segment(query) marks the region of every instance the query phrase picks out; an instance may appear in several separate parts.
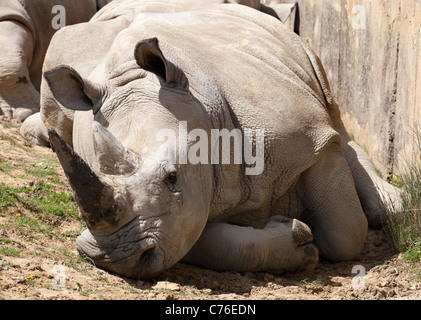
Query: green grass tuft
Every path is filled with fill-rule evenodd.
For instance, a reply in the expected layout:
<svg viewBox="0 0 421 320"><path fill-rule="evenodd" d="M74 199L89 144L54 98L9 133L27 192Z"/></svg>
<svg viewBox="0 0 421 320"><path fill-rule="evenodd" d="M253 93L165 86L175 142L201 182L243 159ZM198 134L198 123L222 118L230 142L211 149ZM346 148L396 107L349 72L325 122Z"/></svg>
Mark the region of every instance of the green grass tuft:
<svg viewBox="0 0 421 320"><path fill-rule="evenodd" d="M38 213L50 213L63 218L71 216L76 218L77 214L77 206L73 199L72 193L59 193L55 191L53 186L43 181L39 184L27 185L20 187L11 187L3 183L0 183L0 212L10 207L23 207L28 210Z"/></svg>
<svg viewBox="0 0 421 320"><path fill-rule="evenodd" d="M421 241L421 165L420 158L405 162L405 173L397 177L396 181L394 184L402 189L402 208L397 212L393 210L386 210L387 216L385 228L386 233L389 237L395 249L399 252L405 253L404 258L413 262L421 263L420 259ZM414 133L418 154L421 154L421 131L416 130Z"/></svg>

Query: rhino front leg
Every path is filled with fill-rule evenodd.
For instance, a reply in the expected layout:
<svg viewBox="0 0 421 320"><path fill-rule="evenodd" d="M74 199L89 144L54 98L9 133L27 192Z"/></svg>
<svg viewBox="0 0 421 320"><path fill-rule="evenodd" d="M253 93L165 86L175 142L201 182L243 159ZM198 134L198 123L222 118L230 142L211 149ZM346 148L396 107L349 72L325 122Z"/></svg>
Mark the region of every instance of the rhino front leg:
<svg viewBox="0 0 421 320"><path fill-rule="evenodd" d="M28 117L23 123L20 130L20 134L28 141L37 145L42 146L49 146L48 130L47 129L42 121L40 111Z"/></svg>
<svg viewBox="0 0 421 320"><path fill-rule="evenodd" d="M279 216L270 218L264 229L257 229L222 223L208 223L199 240L182 261L219 271L258 272L268 272L279 274L286 272L311 271L318 263L318 249L312 242L313 236L309 228L303 223L296 220L287 219Z"/></svg>

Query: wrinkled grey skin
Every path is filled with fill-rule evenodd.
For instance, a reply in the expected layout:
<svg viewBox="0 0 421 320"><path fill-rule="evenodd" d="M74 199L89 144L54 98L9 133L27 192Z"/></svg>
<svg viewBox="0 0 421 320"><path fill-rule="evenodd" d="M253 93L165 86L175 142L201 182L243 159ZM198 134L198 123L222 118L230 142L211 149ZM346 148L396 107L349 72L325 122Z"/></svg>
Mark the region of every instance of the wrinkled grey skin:
<svg viewBox="0 0 421 320"><path fill-rule="evenodd" d="M73 28L66 42L72 47L72 40L85 33L95 40L102 31L115 36L100 47L95 43L81 47L78 55L70 54L58 62L52 53L60 48L53 46L47 56L42 97L49 108L55 103L58 115L67 113L72 117L48 118L51 112L43 114L47 121L51 143L68 177L87 228L76 241L78 252L93 260L96 265L128 277L149 278L162 272L181 260L216 270L259 271L279 273L314 269L320 256L331 261L355 259L363 247L368 225L381 225L381 196L397 195L397 191L377 177L368 158L348 137L341 121L339 108L332 99L325 74L318 58L301 39L277 20L256 10L237 5L216 5L195 11L166 14L141 14L126 28L121 29L122 18L105 21L100 31L93 23ZM199 127L210 135L210 129L265 129L265 167L261 175L245 175L246 165L227 164L223 165L171 163L158 155L157 133L162 129L178 130L179 121L188 121L188 132ZM88 63L83 61L86 55L91 55ZM188 149L196 142L189 141ZM69 133L69 121L73 126Z"/></svg>
<svg viewBox="0 0 421 320"><path fill-rule="evenodd" d="M54 5L62 5L66 10L66 26L87 21L108 1L100 0L40 0L36 1L30 0L0 0L0 114L4 114L9 118L17 119L23 121L31 115L39 111L39 92L43 60L51 38L56 31L52 25L53 18L59 13L51 13Z"/></svg>

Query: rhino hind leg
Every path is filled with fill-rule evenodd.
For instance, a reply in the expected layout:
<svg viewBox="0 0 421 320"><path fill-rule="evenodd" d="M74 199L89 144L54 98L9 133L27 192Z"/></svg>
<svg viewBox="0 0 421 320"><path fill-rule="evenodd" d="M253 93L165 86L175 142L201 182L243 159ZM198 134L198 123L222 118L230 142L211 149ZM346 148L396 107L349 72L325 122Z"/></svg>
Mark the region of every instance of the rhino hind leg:
<svg viewBox="0 0 421 320"><path fill-rule="evenodd" d="M369 226L374 229L381 229L386 221L386 211L393 212L400 212L402 205L402 194L400 190L379 177L373 164L367 153L353 141L348 140L344 142L342 147L344 151L351 169L358 194L369 223Z"/></svg>
<svg viewBox="0 0 421 320"><path fill-rule="evenodd" d="M202 235L194 246L182 261L185 262L220 271L255 272L269 272L277 274L288 272L312 271L317 264L319 255L316 245L312 242L313 238L311 231L304 223L279 216L273 216L268 222L264 229L257 229L224 223L208 223Z"/></svg>
<svg viewBox="0 0 421 320"><path fill-rule="evenodd" d="M304 220L308 221L313 232L320 252L321 257L331 261L345 261L354 259L362 250L365 242L368 228L368 223L356 191L351 171L338 143L332 143L321 157L312 167L302 174L302 181L305 192L305 199L304 199L307 215Z"/></svg>

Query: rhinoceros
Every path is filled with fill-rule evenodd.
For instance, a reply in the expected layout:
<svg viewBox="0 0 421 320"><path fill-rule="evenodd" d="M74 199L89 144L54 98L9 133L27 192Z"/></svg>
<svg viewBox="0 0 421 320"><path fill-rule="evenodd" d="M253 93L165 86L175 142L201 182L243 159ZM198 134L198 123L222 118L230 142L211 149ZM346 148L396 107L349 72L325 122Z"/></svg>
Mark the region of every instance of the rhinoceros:
<svg viewBox="0 0 421 320"><path fill-rule="evenodd" d="M41 78L42 66L45 54L52 36L63 24L70 25L88 21L98 10L111 0L42 0L38 1L28 0L0 0L0 113L5 115L9 118L17 119L23 121L29 116L39 111L39 90Z"/></svg>
<svg viewBox="0 0 421 320"><path fill-rule="evenodd" d="M87 228L77 239L76 246L80 254L88 257L98 266L124 276L145 279L156 276L180 261L218 270L282 273L314 270L320 257L332 261L345 261L355 258L363 248L369 223L373 226L381 224L382 198L399 192L378 177L367 155L348 136L342 122L339 108L332 97L321 61L306 43L277 19L251 8L235 4L220 4L185 12L140 14L124 29L114 28L121 22L116 19L104 21L101 32L109 32L104 44L92 24L80 25L57 34L66 35L66 49L52 44L49 51L41 94L46 104L55 102L59 116L66 108L72 117L58 116L47 121L50 141L68 178ZM263 167L253 172L253 163L235 160L236 151L245 155L247 150L263 162ZM214 133L239 133L240 148L235 148L236 134L230 135L225 152L223 142L215 149ZM229 162L215 160L213 150L228 154ZM75 40L82 35L88 40L77 48ZM53 51L67 53L59 61ZM69 135L68 122L73 125Z"/></svg>

